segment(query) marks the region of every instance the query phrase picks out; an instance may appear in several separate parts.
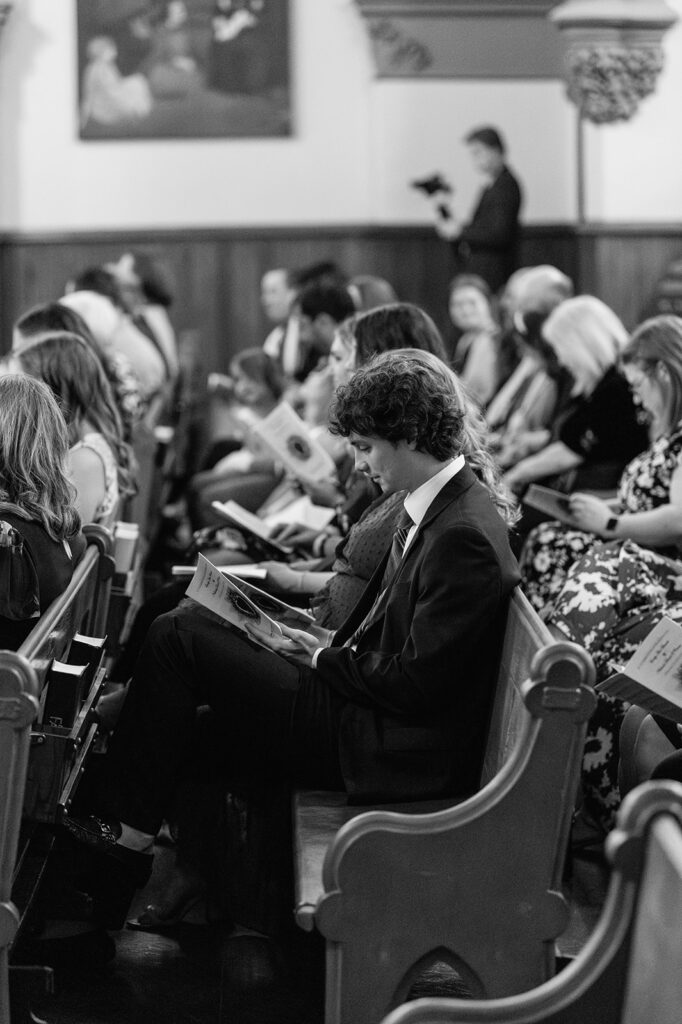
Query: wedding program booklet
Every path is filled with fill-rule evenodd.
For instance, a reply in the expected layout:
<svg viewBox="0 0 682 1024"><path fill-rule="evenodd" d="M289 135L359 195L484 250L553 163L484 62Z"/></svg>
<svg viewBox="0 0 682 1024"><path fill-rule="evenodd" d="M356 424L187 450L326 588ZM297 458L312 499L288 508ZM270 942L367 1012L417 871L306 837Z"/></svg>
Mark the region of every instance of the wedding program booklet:
<svg viewBox="0 0 682 1024"><path fill-rule="evenodd" d="M663 618L642 642L630 659L623 667L618 667L617 672L596 686L599 691L638 705L649 712L682 724L682 627L667 617Z"/></svg>
<svg viewBox="0 0 682 1024"><path fill-rule="evenodd" d="M280 402L271 413L253 426L253 431L271 451L274 457L284 464L286 470L303 482L315 483L335 475L336 469L333 459L328 453L310 434L306 425L288 403Z"/></svg>
<svg viewBox="0 0 682 1024"><path fill-rule="evenodd" d="M304 609L295 607L275 597L243 579L234 578L230 571L230 567L226 567L221 570L226 577L246 595L262 612L291 627L306 630L314 621L313 615Z"/></svg>
<svg viewBox="0 0 682 1024"><path fill-rule="evenodd" d="M258 605L245 594L235 577L229 578L200 553L197 566L186 592L186 596L192 599L204 608L257 640L260 633L263 637L282 636L282 631L278 623L258 607ZM246 629L247 624L252 633Z"/></svg>
<svg viewBox="0 0 682 1024"><path fill-rule="evenodd" d="M268 525L256 515L248 511L235 501L229 500L225 502L215 501L211 502L213 509L231 525L236 527L248 536L249 534L257 538L266 550L271 549L273 558L287 559L293 552L293 547L278 543L270 535L274 527Z"/></svg>

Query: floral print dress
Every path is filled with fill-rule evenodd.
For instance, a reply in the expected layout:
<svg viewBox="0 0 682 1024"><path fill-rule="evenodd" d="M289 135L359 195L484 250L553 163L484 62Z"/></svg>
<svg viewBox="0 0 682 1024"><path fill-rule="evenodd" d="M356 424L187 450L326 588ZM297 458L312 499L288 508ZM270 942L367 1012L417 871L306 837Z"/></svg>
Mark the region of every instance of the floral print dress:
<svg viewBox="0 0 682 1024"><path fill-rule="evenodd" d="M598 682L612 673L614 664L626 662L639 644L664 614L682 622L682 578L679 565L673 561L676 551L653 551L628 540L601 541L591 534L553 522L540 525L530 534L521 561L525 591L536 608L571 639L588 650L594 659ZM626 707L621 701L600 694L597 709L589 724L583 760L582 784L586 808L604 828L610 828L620 799L617 784L619 726ZM632 460L621 475L618 496L621 513L648 511L669 502L670 483L682 455L682 423L674 431L656 440L646 451Z"/></svg>

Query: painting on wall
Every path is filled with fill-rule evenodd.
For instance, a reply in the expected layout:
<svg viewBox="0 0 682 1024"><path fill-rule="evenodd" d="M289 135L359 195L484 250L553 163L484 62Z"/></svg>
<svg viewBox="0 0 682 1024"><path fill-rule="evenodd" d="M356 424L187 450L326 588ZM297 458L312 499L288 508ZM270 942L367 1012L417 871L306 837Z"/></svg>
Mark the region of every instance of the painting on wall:
<svg viewBox="0 0 682 1024"><path fill-rule="evenodd" d="M77 0L79 107L79 133L82 140L277 137L291 135L289 28L289 0L81 0Z"/></svg>

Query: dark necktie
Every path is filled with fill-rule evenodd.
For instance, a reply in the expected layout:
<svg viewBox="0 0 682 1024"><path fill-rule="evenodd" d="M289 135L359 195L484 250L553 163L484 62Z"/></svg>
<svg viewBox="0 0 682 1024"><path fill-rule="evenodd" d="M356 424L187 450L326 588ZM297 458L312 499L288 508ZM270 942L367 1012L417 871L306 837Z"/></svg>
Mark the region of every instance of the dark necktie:
<svg viewBox="0 0 682 1024"><path fill-rule="evenodd" d="M382 590L385 590L395 574L399 566L403 556L406 540L411 528L415 524L407 512L403 512L399 518L396 527L391 549L382 580Z"/></svg>
<svg viewBox="0 0 682 1024"><path fill-rule="evenodd" d="M402 511L397 523L391 548L382 579L380 590L368 613L344 646L355 646L360 638L374 618L378 607L382 601L398 569L403 556L406 540L414 522L406 511Z"/></svg>

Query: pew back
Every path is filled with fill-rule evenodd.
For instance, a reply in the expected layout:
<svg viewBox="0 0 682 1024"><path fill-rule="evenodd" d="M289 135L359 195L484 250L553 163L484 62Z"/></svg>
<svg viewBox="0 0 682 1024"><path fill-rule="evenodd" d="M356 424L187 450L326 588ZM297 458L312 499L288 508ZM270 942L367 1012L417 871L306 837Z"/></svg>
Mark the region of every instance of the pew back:
<svg viewBox="0 0 682 1024"><path fill-rule="evenodd" d="M532 990L507 998L487 1001L435 998L418 999L391 1012L382 1024L678 1024L682 1017L682 838L682 785L670 781L645 782L624 799L616 827L606 846L613 870L602 916L594 932L574 961L554 979Z"/></svg>
<svg viewBox="0 0 682 1024"><path fill-rule="evenodd" d="M518 992L553 975L554 941L567 924L567 905L561 893L561 878L587 721L594 707L593 668L588 655L574 644L551 642L551 636L520 590L511 602L480 790L464 802L445 801L363 811L347 806L344 794L298 793L295 806L297 923L309 930L315 927L327 938L326 1024L376 1024L390 1007L403 1000L414 978L432 963L445 960L461 974L475 994L493 996Z"/></svg>
<svg viewBox="0 0 682 1024"><path fill-rule="evenodd" d="M44 710L44 703L55 661L67 661L75 634L100 630L107 614L108 589L112 568L110 535L102 527L87 527L88 545L67 588L42 615L18 651L0 651L0 1020L9 1022L8 969L9 949L20 927L20 911L25 910L28 898L20 900L20 909L15 906L18 868L24 858L29 840L21 831L22 811L28 810L32 820L55 820L59 803L75 788L85 756L94 739L92 712L101 680L91 690L74 726L70 729L50 728L49 722L32 729ZM101 657L102 645L94 648L96 658ZM29 883L25 891L31 895L34 887ZM57 761L57 751L64 757Z"/></svg>

